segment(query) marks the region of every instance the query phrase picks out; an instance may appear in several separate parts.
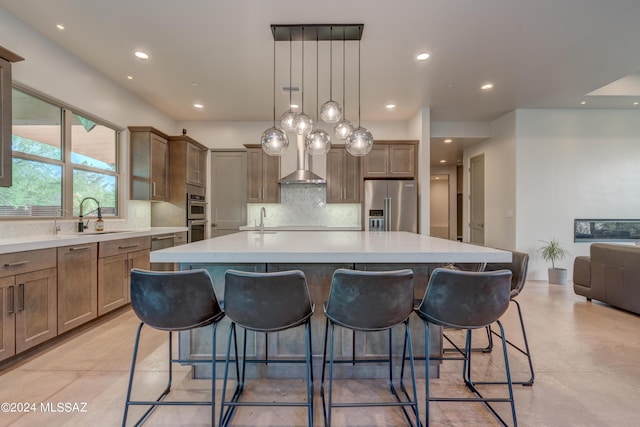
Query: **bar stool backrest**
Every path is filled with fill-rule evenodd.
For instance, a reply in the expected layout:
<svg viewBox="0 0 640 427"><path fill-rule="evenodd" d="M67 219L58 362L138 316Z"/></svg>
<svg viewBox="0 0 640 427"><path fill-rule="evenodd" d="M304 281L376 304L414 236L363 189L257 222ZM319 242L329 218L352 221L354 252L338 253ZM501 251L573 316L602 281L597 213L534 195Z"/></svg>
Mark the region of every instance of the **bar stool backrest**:
<svg viewBox="0 0 640 427"><path fill-rule="evenodd" d="M131 305L135 313L142 322L156 329L177 331L191 329L209 324L224 316L215 294L212 279L206 270L201 269L171 272L157 272L138 269L132 269L130 285L131 291Z"/></svg>
<svg viewBox="0 0 640 427"><path fill-rule="evenodd" d="M258 273L233 270L227 270L225 274L224 308L227 316L234 322L247 329L257 331L275 331L284 330L301 324L314 313L305 276L302 271L296 270L267 273Z"/></svg>
<svg viewBox="0 0 640 427"><path fill-rule="evenodd" d="M510 301L511 274L510 270L500 270L492 272L474 272L460 271L438 268L432 272L425 295L417 311L418 315L425 320L440 325L463 329L472 329L484 327L492 323L501 317L507 309Z"/></svg>
<svg viewBox="0 0 640 427"><path fill-rule="evenodd" d="M401 323L407 319L413 311L414 292L413 277L413 271L408 269L392 271L363 271L344 269L337 269L334 273L329 296L325 309L325 314L336 324L353 329L367 331L386 330Z"/></svg>
<svg viewBox="0 0 640 427"><path fill-rule="evenodd" d="M511 297L513 298L517 296L522 290L526 282L528 266L529 255L526 253L515 251L511 251L512 255L512 259L511 263L487 263L484 271L493 271L505 269L512 271Z"/></svg>

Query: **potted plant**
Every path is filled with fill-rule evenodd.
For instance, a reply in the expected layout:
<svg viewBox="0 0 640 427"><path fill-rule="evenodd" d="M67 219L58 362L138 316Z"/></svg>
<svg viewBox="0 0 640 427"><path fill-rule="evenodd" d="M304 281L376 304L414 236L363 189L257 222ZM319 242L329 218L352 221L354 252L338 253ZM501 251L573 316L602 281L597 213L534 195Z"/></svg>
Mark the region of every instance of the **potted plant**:
<svg viewBox="0 0 640 427"><path fill-rule="evenodd" d="M552 263L552 267L548 269L549 283L554 284L567 285L567 269L563 268L556 268L555 263L565 258L570 253L561 247L559 241L555 239L552 239L548 241L542 241L545 245L538 250L539 253L545 261Z"/></svg>

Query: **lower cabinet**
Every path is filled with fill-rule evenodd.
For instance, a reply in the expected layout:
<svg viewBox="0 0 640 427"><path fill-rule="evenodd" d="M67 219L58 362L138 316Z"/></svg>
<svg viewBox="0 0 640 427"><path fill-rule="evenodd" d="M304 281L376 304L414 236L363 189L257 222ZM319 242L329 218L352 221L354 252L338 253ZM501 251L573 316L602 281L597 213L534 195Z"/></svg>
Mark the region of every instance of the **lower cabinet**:
<svg viewBox="0 0 640 427"><path fill-rule="evenodd" d="M100 242L98 252L98 316L109 312L130 302L129 289L129 278L131 268L149 269L150 265L149 257L151 237L140 237L110 241Z"/></svg>
<svg viewBox="0 0 640 427"><path fill-rule="evenodd" d="M56 249L44 249L33 251L0 255L0 292L2 305L0 309L0 360L5 359L57 336L57 284Z"/></svg>
<svg viewBox="0 0 640 427"><path fill-rule="evenodd" d="M98 314L97 297L97 264L98 244L93 242L88 244L57 248L58 270L58 333L63 333L89 321L96 318Z"/></svg>

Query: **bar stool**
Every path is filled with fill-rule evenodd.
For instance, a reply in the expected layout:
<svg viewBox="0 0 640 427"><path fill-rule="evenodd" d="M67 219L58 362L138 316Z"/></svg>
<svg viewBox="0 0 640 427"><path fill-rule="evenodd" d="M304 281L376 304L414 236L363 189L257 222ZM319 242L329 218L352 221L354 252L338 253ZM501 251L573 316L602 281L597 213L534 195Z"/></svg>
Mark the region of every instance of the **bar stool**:
<svg viewBox="0 0 640 427"><path fill-rule="evenodd" d="M211 406L211 423L215 426L215 355L216 325L224 316L215 294L212 279L205 269L173 272L156 272L137 269L131 269L131 305L134 312L141 321L137 329L133 353L122 426L126 425L129 407L133 405L151 406L134 425L141 425L159 405L198 405ZM169 339L169 348L168 359L169 365L167 386L164 391L153 401L131 401L131 395L141 331L144 325L163 331L168 331ZM174 363L207 363L211 365L213 377L211 383L211 401L163 401L172 388L172 367ZM211 325L212 353L212 360L194 359L173 359L173 347L172 332L190 330Z"/></svg>
<svg viewBox="0 0 640 427"><path fill-rule="evenodd" d="M227 270L225 274L224 306L226 314L231 321L225 368L219 424L221 426L229 424L236 408L240 406L299 406L307 407L308 425L313 426L314 405L313 399L312 353L310 320L314 310L304 273L298 270L268 273L257 273L232 270ZM246 360L246 330L269 333L287 330L304 325L305 333L305 359L284 360L275 358L269 359L268 363L305 363L307 396L306 402L255 402L239 401L244 390L246 363L265 363L267 360ZM235 348L236 360L242 359L241 377L236 385L235 393L229 401L225 401L231 348L231 335L234 334L237 326L244 328L242 357Z"/></svg>
<svg viewBox="0 0 640 427"><path fill-rule="evenodd" d="M504 330L500 318L506 311L510 303L511 272L507 270L488 272L474 272L458 271L438 268L432 273L423 299L420 305L415 311L425 324L425 354L429 354L429 325L437 325L467 330L463 371L463 382L477 397L473 398L453 397L434 397L430 395L427 357L427 374L425 379L426 409L425 427L429 425L429 401L463 401L484 403L503 425L508 425L489 403L492 402L510 402L514 426L517 426L517 421ZM472 330L486 327L495 322L499 325L502 342L508 397L484 397L475 385L484 384L497 384L493 382L476 382L471 379L471 348Z"/></svg>
<svg viewBox="0 0 640 427"><path fill-rule="evenodd" d="M394 271L380 272L339 269L334 272L328 300L324 307L326 319L324 345L321 393L325 426L330 427L332 408L386 406L401 407L410 425L419 426L419 418L412 346L408 320L413 311L414 292L413 283L413 272L407 269ZM389 363L389 387L396 400L395 402L361 402L333 403L333 375L334 363L344 362L349 363L362 363L368 360L350 360L335 361L334 356L334 330L336 325L354 331L389 331L389 356L385 361ZM405 352L408 348L413 392L412 399L405 388L402 375L400 379L400 386L407 400L402 400L394 386L393 375L391 329L402 324L405 328ZM329 346L329 377L328 398L325 399L324 389L327 346ZM412 410L412 416L406 411L407 406ZM411 421L413 416L415 424Z"/></svg>

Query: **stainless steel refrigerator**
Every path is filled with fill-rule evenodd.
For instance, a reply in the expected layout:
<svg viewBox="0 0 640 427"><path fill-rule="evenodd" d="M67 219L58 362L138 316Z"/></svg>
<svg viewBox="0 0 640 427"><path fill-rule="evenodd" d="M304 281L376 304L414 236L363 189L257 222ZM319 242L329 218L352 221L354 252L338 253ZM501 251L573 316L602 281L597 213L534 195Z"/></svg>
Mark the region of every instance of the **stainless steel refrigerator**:
<svg viewBox="0 0 640 427"><path fill-rule="evenodd" d="M364 201L365 231L399 231L418 232L418 213L417 184L415 180L365 180L364 191Z"/></svg>

